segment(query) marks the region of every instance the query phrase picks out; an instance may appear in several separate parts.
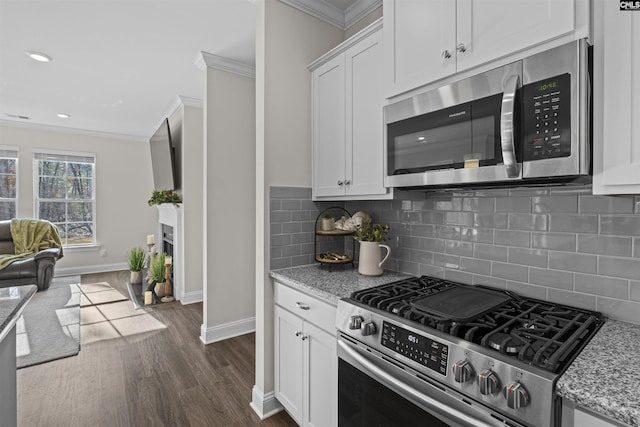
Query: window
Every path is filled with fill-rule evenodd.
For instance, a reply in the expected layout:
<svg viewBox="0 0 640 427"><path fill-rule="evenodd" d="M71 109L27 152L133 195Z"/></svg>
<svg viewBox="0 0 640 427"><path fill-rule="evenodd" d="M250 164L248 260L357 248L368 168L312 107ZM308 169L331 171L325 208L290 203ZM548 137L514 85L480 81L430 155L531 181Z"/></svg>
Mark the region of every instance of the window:
<svg viewBox="0 0 640 427"><path fill-rule="evenodd" d="M34 170L36 175L35 204L36 216L54 223L59 229L63 245L72 246L95 245L95 156L90 154L86 155L68 154L52 152L34 153Z"/></svg>
<svg viewBox="0 0 640 427"><path fill-rule="evenodd" d="M16 217L17 185L17 175L18 153L17 149L8 149L0 148L0 220L7 220Z"/></svg>

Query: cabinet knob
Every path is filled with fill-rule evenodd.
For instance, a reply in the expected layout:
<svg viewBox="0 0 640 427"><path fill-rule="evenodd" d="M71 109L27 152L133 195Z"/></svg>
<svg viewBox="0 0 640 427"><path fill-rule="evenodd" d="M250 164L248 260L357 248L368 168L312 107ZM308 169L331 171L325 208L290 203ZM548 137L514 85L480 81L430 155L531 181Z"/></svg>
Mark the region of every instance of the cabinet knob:
<svg viewBox="0 0 640 427"><path fill-rule="evenodd" d="M301 338L303 341L308 339L310 337L307 335L303 335Z"/></svg>
<svg viewBox="0 0 640 427"><path fill-rule="evenodd" d="M345 186L350 185L351 181L350 183L350 180L345 180L344 183Z"/></svg>
<svg viewBox="0 0 640 427"><path fill-rule="evenodd" d="M466 47L463 43L461 43L457 45L457 50L459 53L463 53L466 52L467 48Z"/></svg>
<svg viewBox="0 0 640 427"><path fill-rule="evenodd" d="M344 182L342 180L338 180L337 183L338 186L340 186L344 185Z"/></svg>
<svg viewBox="0 0 640 427"><path fill-rule="evenodd" d="M450 51L448 50L444 50L442 53L442 58L445 59L450 59L451 57L452 56Z"/></svg>
<svg viewBox="0 0 640 427"><path fill-rule="evenodd" d="M295 334L296 337L300 337L298 336L302 335L302 332L298 331L296 331Z"/></svg>

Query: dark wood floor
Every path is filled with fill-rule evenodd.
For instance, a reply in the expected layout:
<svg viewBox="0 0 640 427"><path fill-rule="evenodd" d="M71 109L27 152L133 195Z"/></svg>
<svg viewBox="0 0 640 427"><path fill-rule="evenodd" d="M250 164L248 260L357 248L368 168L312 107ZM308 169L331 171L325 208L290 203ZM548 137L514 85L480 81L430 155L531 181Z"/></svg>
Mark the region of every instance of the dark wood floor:
<svg viewBox="0 0 640 427"><path fill-rule="evenodd" d="M198 340L203 311L201 303L184 306L179 303L171 303L136 312L123 305L102 308L107 320L103 328L97 324L81 326L82 347L79 355L18 370L18 426L30 427L41 426L137 426L296 426L284 411L262 422L249 406L255 371L255 336L250 334L205 346ZM82 283L107 282L124 293L128 272L82 275Z"/></svg>

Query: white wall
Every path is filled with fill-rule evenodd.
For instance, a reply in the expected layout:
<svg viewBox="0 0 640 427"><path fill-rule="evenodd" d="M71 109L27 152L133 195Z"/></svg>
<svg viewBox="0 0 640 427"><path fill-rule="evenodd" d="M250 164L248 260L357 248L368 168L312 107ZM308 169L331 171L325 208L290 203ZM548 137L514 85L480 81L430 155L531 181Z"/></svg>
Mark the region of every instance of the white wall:
<svg viewBox="0 0 640 427"><path fill-rule="evenodd" d="M149 142L119 139L60 131L0 125L0 145L19 147L17 216L34 217L33 151L40 149L92 153L96 154L96 235L99 249L67 250L56 266L56 275L103 271L128 268L126 254L131 247L138 246L145 248L146 236L155 232L157 225L157 209L146 205L153 188Z"/></svg>
<svg viewBox="0 0 640 427"><path fill-rule="evenodd" d="M252 406L260 416L268 415L272 408L263 405L274 388L273 371L273 287L269 276L269 186L311 186L311 77L306 65L343 41L344 35L343 31L276 0L257 0L256 5L257 18L256 33L256 174L256 322L256 382L253 392Z"/></svg>
<svg viewBox="0 0 640 427"><path fill-rule="evenodd" d="M254 272L255 262L255 100L255 79L212 68L207 68L204 108L206 144L204 148L205 169L204 202L204 269L203 276L205 283L203 321L201 339L206 343L248 332L254 328L255 302Z"/></svg>
<svg viewBox="0 0 640 427"><path fill-rule="evenodd" d="M203 232L203 167L204 163L203 156L204 147L203 132L203 109L193 106L183 105L179 112L182 120L181 129L181 157L183 209L183 246L184 262L183 266L185 279L183 303L202 300L203 290L203 270L202 266Z"/></svg>

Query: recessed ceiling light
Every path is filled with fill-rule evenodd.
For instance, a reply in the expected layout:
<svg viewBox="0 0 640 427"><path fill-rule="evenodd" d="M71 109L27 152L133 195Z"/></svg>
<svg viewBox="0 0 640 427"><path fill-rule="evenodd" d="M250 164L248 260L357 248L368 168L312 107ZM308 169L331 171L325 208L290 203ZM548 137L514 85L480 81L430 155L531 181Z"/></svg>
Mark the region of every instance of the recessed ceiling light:
<svg viewBox="0 0 640 427"><path fill-rule="evenodd" d="M59 113L58 112L57 117L65 119L70 118L70 115L68 114L63 113Z"/></svg>
<svg viewBox="0 0 640 427"><path fill-rule="evenodd" d="M51 57L43 53L34 51L29 51L28 50L27 55L34 60L41 62L49 62L53 59Z"/></svg>

